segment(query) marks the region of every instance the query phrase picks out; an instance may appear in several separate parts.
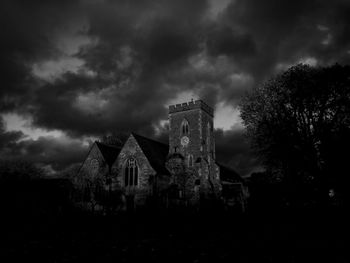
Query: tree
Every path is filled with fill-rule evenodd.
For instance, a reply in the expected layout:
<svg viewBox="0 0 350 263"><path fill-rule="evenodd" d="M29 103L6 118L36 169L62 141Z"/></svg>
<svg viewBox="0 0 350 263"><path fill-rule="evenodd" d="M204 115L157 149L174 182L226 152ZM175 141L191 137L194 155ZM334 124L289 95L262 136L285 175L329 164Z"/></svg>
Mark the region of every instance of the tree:
<svg viewBox="0 0 350 263"><path fill-rule="evenodd" d="M81 164L79 163L75 163L70 165L61 171L57 174L57 177L62 178L69 179L67 180L73 181L76 176L78 173L81 166Z"/></svg>
<svg viewBox="0 0 350 263"><path fill-rule="evenodd" d="M21 218L26 218L26 220L33 216L55 216L66 208L68 208L68 198L70 187L65 182L46 175L43 169L31 162L19 159L0 160L0 206L2 209L4 216L8 216L12 219Z"/></svg>
<svg viewBox="0 0 350 263"><path fill-rule="evenodd" d="M166 165L172 176L171 183L168 189L168 194L170 198L176 201L182 200L186 206L187 205L190 204L190 200L194 197L195 193L194 192L195 182L197 178L194 169L189 167L186 167L185 163L185 159L182 154L178 153L174 153L169 155L167 159Z"/></svg>
<svg viewBox="0 0 350 263"><path fill-rule="evenodd" d="M123 192L116 180L118 174L114 173L113 176L109 167L100 167L97 173L92 171L87 167L79 169L81 166L72 165L60 174L64 178L68 178L72 182L74 189L74 198L73 202L84 206L87 205L91 212L95 212L96 208L102 212L109 215L123 208Z"/></svg>
<svg viewBox="0 0 350 263"><path fill-rule="evenodd" d="M0 180L2 183L18 181L27 181L35 179L42 178L45 174L44 170L41 168L30 162L24 160L18 159L14 159L10 160L0 160Z"/></svg>
<svg viewBox="0 0 350 263"><path fill-rule="evenodd" d="M299 64L278 75L245 95L241 103L241 116L246 127L248 136L251 140L253 147L268 168L281 171L284 182L287 182L291 194L303 196L320 194L320 198L327 198L329 189L335 187L342 193L341 186L346 179L345 175L346 161L341 152L342 149L348 149L350 133L350 67L336 64L329 67L315 67Z"/></svg>
<svg viewBox="0 0 350 263"><path fill-rule="evenodd" d="M106 144L109 145L120 147L122 147L129 135L128 133L122 132L114 132L102 136L100 139L101 142Z"/></svg>

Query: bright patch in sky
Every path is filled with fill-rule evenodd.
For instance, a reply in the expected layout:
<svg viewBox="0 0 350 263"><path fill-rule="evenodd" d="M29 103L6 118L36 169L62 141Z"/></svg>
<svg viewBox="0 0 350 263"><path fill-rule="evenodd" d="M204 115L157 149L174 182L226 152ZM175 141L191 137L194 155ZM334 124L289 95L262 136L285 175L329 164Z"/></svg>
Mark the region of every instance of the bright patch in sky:
<svg viewBox="0 0 350 263"><path fill-rule="evenodd" d="M39 63L35 63L32 67L32 73L36 76L44 80L49 81L53 81L57 78L61 76L63 74L67 72L77 73L82 66L84 65L84 61L80 59L73 57L63 57L57 60L50 60Z"/></svg>
<svg viewBox="0 0 350 263"><path fill-rule="evenodd" d="M237 129L241 129L243 128L242 121L240 117L240 112L238 109L234 109L234 108L221 102L221 103L217 104L215 109L214 122L214 127L216 128L220 128L224 130Z"/></svg>
<svg viewBox="0 0 350 263"><path fill-rule="evenodd" d="M306 58L301 58L293 63L278 63L275 68L277 72L286 70L291 67L297 64L306 64L312 67L313 67L317 66L318 62L318 60L316 58L312 57L304 57Z"/></svg>
<svg viewBox="0 0 350 263"><path fill-rule="evenodd" d="M330 29L328 27L320 24L318 26L317 24L317 29L321 31L327 31Z"/></svg>
<svg viewBox="0 0 350 263"><path fill-rule="evenodd" d="M238 87L242 87L244 88L252 86L254 82L254 80L252 76L246 73L242 72L238 73L234 73L229 76L229 78L233 86L237 88Z"/></svg>
<svg viewBox="0 0 350 263"><path fill-rule="evenodd" d="M109 103L109 99L113 91L114 87L115 86L113 86L94 92L82 93L78 95L76 99L75 98L74 107L75 107L82 111L86 113L93 114L98 113L104 110L105 110Z"/></svg>
<svg viewBox="0 0 350 263"><path fill-rule="evenodd" d="M203 72L207 72L209 73L216 69L211 64L209 61L207 53L204 51L205 52L201 52L198 54L191 56L188 60L189 63L195 70Z"/></svg>
<svg viewBox="0 0 350 263"><path fill-rule="evenodd" d="M153 126L154 130L156 135L159 136L163 131L167 130L167 124L169 124L169 121L167 120L160 120L158 124L154 125Z"/></svg>
<svg viewBox="0 0 350 263"><path fill-rule="evenodd" d="M307 58L303 58L298 61L298 63L306 64L313 67L317 65L318 62L316 58L312 57L305 57Z"/></svg>
<svg viewBox="0 0 350 263"><path fill-rule="evenodd" d="M27 137L27 138L35 140L42 136L61 137L62 137L63 133L61 131L55 130L50 131L38 128L33 127L31 124L32 123L31 119L26 119L23 117L17 114L13 113L12 113L2 115L4 122L6 131L22 131Z"/></svg>
<svg viewBox="0 0 350 263"><path fill-rule="evenodd" d="M230 4L231 0L210 0L209 2L210 6L209 13L209 17L212 19L216 19L219 14Z"/></svg>

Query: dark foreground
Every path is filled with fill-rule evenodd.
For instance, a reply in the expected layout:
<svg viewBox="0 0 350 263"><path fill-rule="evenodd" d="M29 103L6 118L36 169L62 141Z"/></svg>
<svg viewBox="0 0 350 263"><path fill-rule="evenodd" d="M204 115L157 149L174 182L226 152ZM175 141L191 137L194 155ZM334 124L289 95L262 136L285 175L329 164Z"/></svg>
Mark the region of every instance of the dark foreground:
<svg viewBox="0 0 350 263"><path fill-rule="evenodd" d="M350 253L348 249L349 233L348 219L344 214L328 213L302 213L298 215L294 213L269 215L264 213L239 215L217 213L187 214L179 213L151 215L143 214L124 215L111 217L95 216L87 214L69 214L54 217L38 216L7 217L7 221L2 223L2 231L1 238L3 242L0 262L147 262L321 262L350 262Z"/></svg>

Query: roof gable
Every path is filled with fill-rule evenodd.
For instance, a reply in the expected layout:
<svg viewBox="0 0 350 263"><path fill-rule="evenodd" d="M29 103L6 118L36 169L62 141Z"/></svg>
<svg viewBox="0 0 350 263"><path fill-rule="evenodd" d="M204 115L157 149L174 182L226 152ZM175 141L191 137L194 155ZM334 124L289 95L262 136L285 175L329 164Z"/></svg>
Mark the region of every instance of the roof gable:
<svg viewBox="0 0 350 263"><path fill-rule="evenodd" d="M220 177L221 181L232 182L244 182L243 178L234 170L233 169L216 162L220 169Z"/></svg>
<svg viewBox="0 0 350 263"><path fill-rule="evenodd" d="M169 174L169 172L166 168L165 166L166 160L167 154L168 156L169 147L168 145L151 139L145 137L134 133L132 133L132 137L133 136L145 155L154 170L159 174Z"/></svg>
<svg viewBox="0 0 350 263"><path fill-rule="evenodd" d="M112 165L118 156L121 150L121 148L119 147L108 145L97 141L95 142L104 159L109 166L113 166Z"/></svg>

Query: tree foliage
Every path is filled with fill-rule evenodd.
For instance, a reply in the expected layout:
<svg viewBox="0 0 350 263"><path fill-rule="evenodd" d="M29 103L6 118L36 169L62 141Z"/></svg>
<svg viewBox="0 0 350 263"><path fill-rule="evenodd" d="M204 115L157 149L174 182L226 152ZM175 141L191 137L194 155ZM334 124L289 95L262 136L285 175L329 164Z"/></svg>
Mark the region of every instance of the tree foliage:
<svg viewBox="0 0 350 263"><path fill-rule="evenodd" d="M17 181L28 181L34 179L42 178L45 174L44 170L40 168L34 164L30 162L19 159L14 159L10 160L0 160L0 179L2 182Z"/></svg>
<svg viewBox="0 0 350 263"><path fill-rule="evenodd" d="M285 179L296 185L305 185L335 187L341 188L345 179L346 160L341 150L347 150L349 145L350 132L350 67L337 64L329 67L311 67L307 65L299 64L278 75L245 95L241 104L241 116L246 127L248 136L252 140L252 145L267 167L281 171Z"/></svg>
<svg viewBox="0 0 350 263"><path fill-rule="evenodd" d="M128 133L124 132L114 132L102 136L100 139L101 142L106 144L109 145L120 147L122 147L129 135Z"/></svg>

